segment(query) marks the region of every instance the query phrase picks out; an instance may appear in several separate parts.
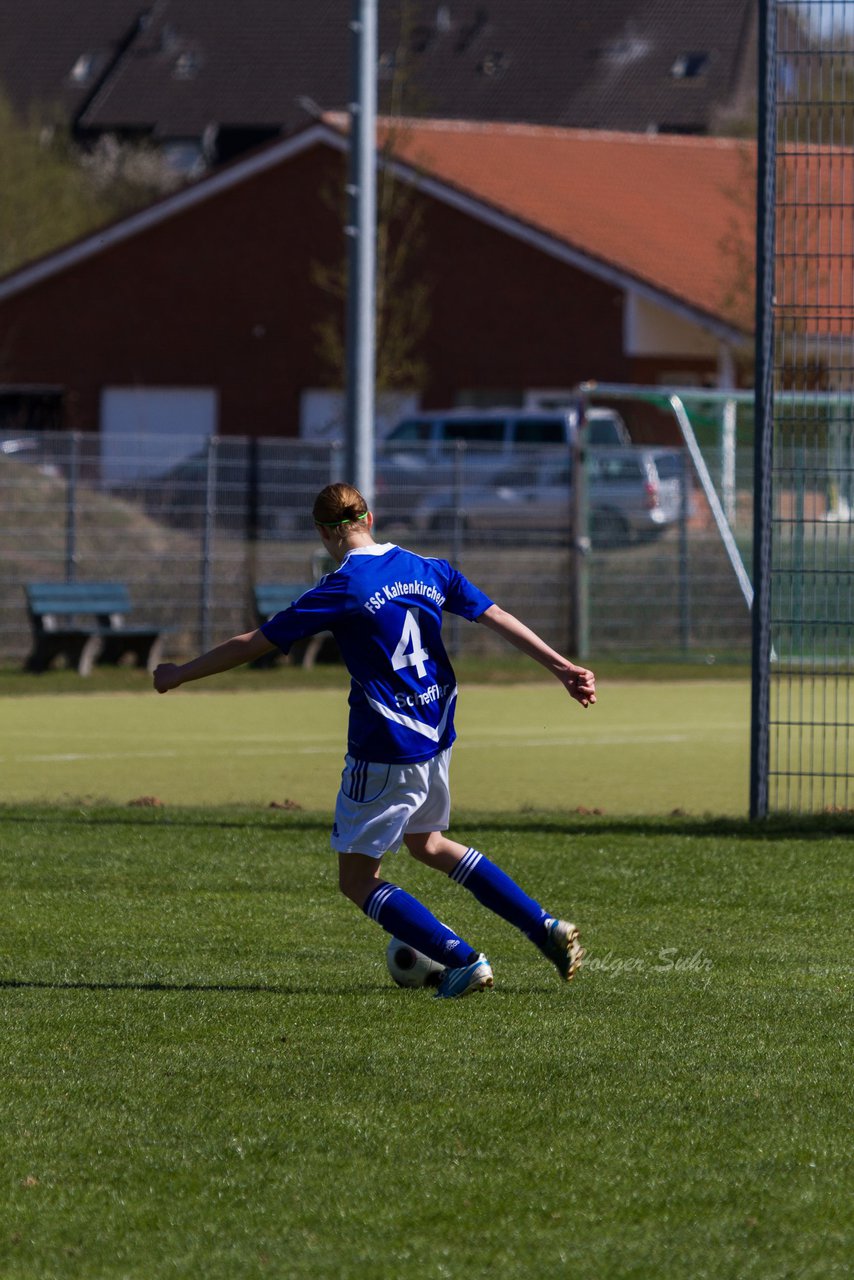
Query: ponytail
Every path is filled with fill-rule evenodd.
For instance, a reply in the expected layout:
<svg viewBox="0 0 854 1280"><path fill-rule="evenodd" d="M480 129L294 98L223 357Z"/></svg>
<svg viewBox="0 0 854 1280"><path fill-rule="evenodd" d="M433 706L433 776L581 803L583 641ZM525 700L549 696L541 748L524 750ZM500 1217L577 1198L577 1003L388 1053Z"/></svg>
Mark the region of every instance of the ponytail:
<svg viewBox="0 0 854 1280"><path fill-rule="evenodd" d="M367 503L361 494L354 486L344 483L337 483L326 486L316 498L312 512L314 523L322 528L337 529L346 533L349 525L356 522L365 522L368 512Z"/></svg>

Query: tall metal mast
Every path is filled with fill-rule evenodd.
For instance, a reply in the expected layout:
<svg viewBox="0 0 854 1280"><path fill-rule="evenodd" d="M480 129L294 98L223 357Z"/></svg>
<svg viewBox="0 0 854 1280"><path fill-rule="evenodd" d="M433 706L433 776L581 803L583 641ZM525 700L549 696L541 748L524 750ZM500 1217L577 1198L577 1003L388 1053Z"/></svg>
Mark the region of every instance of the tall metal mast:
<svg viewBox="0 0 854 1280"><path fill-rule="evenodd" d="M349 238L346 346L346 384L347 478L357 486L370 505L374 498L375 366L376 178L376 85L378 0L352 0L351 22L352 46L350 120L350 154L347 234Z"/></svg>

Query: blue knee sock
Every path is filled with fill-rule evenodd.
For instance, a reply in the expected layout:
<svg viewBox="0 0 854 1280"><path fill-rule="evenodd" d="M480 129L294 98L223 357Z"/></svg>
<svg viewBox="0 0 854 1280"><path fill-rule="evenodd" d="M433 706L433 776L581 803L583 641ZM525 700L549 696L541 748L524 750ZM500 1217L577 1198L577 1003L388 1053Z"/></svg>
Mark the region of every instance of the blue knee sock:
<svg viewBox="0 0 854 1280"><path fill-rule="evenodd" d="M535 900L526 895L507 874L474 848L469 848L455 868L450 873L450 878L470 890L479 902L519 929L537 945L541 945L544 939L543 923L552 918Z"/></svg>
<svg viewBox="0 0 854 1280"><path fill-rule="evenodd" d="M393 936L447 967L462 968L477 959L477 954L467 943L441 922L416 899L397 886L384 882L373 889L363 905L365 914Z"/></svg>

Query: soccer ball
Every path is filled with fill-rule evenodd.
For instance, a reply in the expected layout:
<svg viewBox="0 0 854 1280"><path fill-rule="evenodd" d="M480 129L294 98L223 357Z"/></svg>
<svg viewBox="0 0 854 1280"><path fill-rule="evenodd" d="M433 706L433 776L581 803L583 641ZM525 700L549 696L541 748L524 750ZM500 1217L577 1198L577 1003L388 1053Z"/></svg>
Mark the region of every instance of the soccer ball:
<svg viewBox="0 0 854 1280"><path fill-rule="evenodd" d="M396 984L402 987L433 987L437 986L445 970L444 966L418 951L408 944L393 938L386 949L386 960L389 973Z"/></svg>

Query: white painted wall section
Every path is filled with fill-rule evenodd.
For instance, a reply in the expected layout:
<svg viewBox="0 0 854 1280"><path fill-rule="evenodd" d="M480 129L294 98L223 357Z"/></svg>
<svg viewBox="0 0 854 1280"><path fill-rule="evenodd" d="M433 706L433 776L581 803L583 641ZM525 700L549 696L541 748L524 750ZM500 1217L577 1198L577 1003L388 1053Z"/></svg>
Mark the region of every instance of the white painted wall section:
<svg viewBox="0 0 854 1280"><path fill-rule="evenodd" d="M626 294L624 312L624 350L629 356L646 357L678 356L697 357L708 357L718 360L721 340L684 316L676 314L630 290Z"/></svg>
<svg viewBox="0 0 854 1280"><path fill-rule="evenodd" d="M218 419L218 396L214 388L107 387L102 390L100 420L102 478L105 483L114 484L162 473L205 446L207 439L216 434Z"/></svg>

